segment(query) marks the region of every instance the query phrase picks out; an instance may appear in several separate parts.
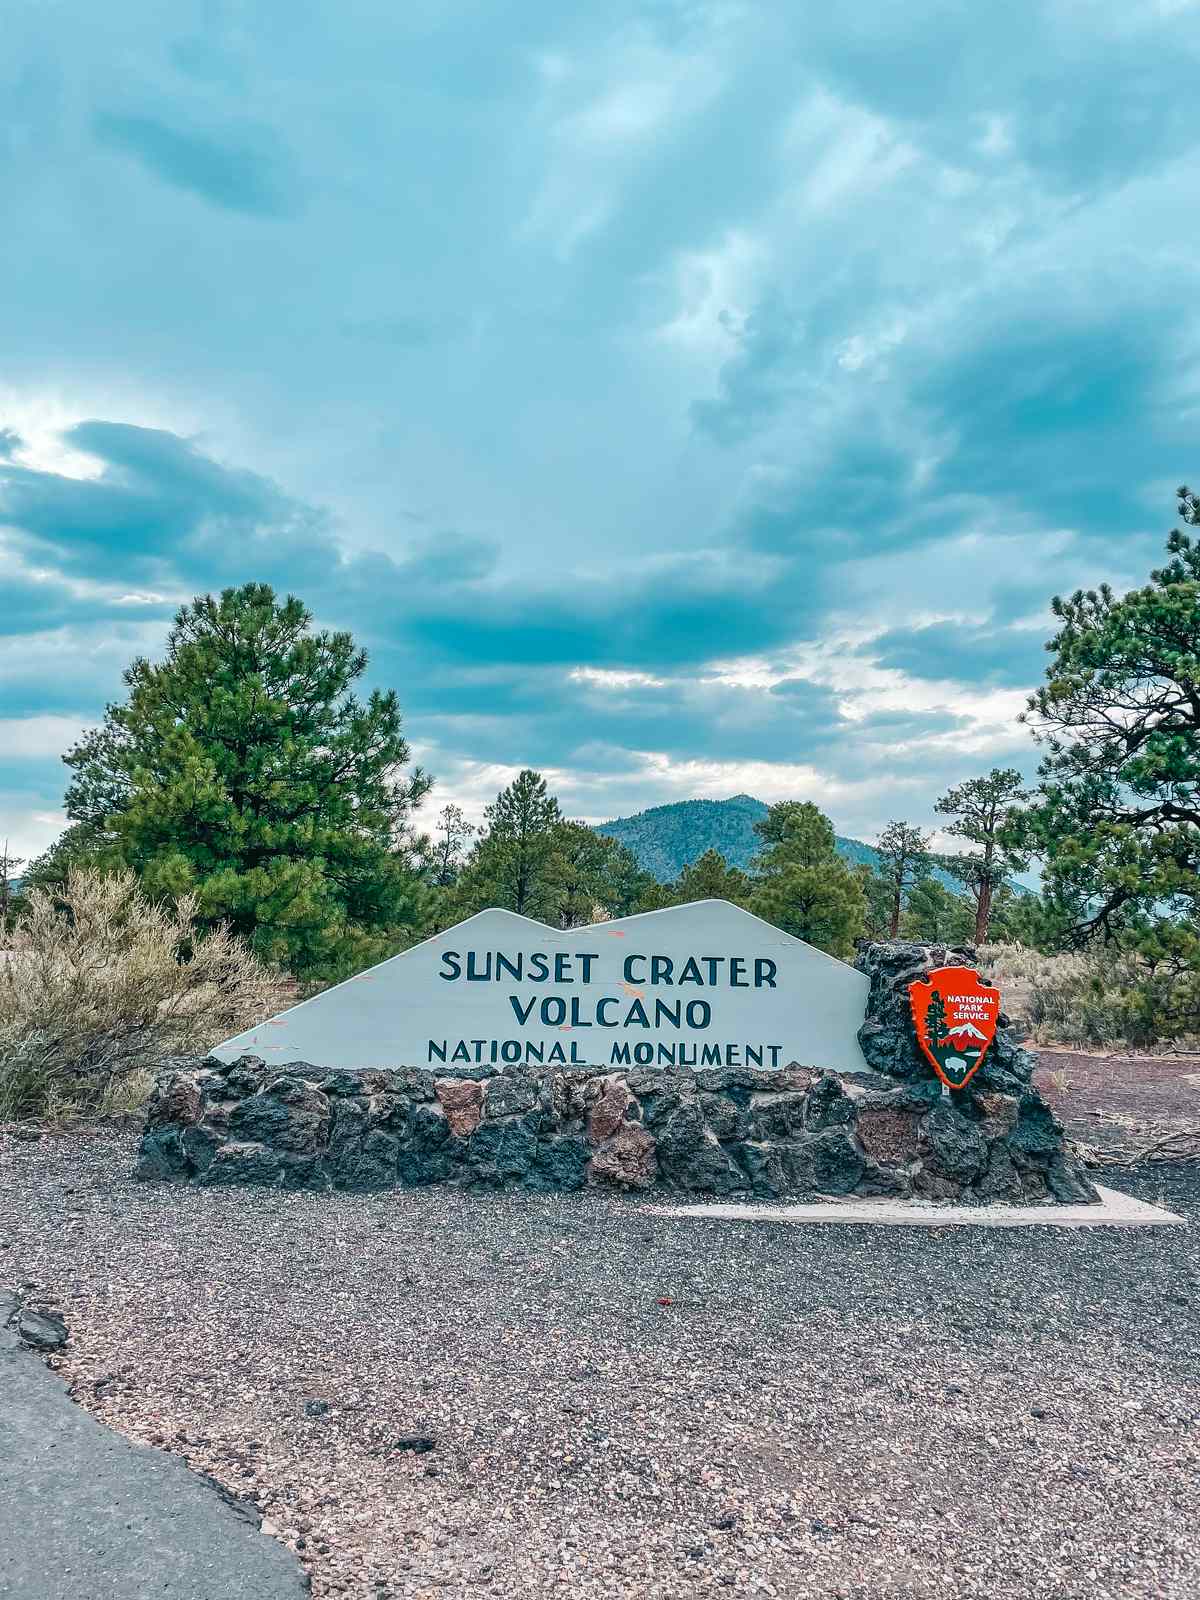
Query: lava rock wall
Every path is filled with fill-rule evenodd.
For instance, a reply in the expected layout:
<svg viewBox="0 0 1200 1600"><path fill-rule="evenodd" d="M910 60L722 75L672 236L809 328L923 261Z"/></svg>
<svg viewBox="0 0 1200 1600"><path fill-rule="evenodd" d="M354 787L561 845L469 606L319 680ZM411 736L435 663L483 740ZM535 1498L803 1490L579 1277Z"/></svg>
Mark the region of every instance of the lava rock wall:
<svg viewBox="0 0 1200 1600"><path fill-rule="evenodd" d="M505 1069L329 1071L303 1061L270 1066L250 1055L228 1065L209 1058L172 1062L160 1076L150 1103L136 1171L140 1178L216 1184L248 1183L293 1189L369 1190L434 1183L558 1192L594 1185L626 1190L664 1189L711 1196L793 1197L819 1195L918 1197L971 1202L1044 1200L1077 1203L1097 1198L1047 1105L1030 1083L1034 1060L1003 1023L980 1069L965 1090L946 1097L915 1044L906 985L936 965L974 964L971 951L893 942L864 945L857 964L872 980L867 1016L859 1037L870 1071L839 1075L797 1062L777 1071L608 1069L538 1070Z"/></svg>

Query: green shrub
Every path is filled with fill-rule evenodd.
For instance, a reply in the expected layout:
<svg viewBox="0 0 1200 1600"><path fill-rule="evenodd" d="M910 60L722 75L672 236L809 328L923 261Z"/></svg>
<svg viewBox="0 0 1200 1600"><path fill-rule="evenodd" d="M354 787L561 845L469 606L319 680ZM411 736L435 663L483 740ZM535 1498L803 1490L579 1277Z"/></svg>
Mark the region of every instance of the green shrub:
<svg viewBox="0 0 1200 1600"><path fill-rule="evenodd" d="M1026 1025L1036 1043L1135 1049L1193 1041L1200 1032L1200 973L1184 962L1150 960L1141 954L1099 944L1077 953L1046 955L1018 945L993 945L980 948L980 966L1001 989L1004 1010Z"/></svg>

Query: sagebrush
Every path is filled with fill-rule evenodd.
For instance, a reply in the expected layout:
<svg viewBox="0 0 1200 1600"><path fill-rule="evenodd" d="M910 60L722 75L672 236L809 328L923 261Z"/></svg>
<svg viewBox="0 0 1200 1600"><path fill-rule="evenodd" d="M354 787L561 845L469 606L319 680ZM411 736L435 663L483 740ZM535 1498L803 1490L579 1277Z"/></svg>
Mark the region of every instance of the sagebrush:
<svg viewBox="0 0 1200 1600"><path fill-rule="evenodd" d="M186 896L171 905L152 902L141 893L132 873L75 869L58 893L32 890L18 922L0 942L0 1119L92 1114L132 1108L148 1090L155 1065L165 1056L203 1051L287 1002L287 985L224 927L197 935L195 898Z"/></svg>
<svg viewBox="0 0 1200 1600"><path fill-rule="evenodd" d="M1200 974L1174 963L1150 963L1141 954L1098 943L1081 952L1047 955L1019 945L988 945L979 950L980 963L1001 990L1006 1011L1027 1027L1035 1043L1085 1046L1143 1048L1167 1044L1194 1045L1200 1032Z"/></svg>

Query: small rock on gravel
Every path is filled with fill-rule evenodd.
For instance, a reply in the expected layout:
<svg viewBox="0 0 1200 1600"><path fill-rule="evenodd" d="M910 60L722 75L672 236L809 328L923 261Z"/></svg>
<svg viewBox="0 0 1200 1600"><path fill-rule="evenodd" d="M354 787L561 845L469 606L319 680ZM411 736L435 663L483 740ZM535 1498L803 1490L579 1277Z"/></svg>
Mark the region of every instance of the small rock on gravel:
<svg viewBox="0 0 1200 1600"><path fill-rule="evenodd" d="M51 1311L37 1311L27 1308L22 1308L14 1315L13 1324L20 1339L25 1345L47 1353L57 1352L66 1345L68 1338L67 1326L62 1317Z"/></svg>

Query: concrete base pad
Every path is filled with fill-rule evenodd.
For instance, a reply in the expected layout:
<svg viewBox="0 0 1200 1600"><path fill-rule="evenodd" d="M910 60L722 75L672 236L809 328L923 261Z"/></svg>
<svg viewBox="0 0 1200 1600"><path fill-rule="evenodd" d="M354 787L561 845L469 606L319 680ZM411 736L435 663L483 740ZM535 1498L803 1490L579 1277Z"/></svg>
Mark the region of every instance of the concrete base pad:
<svg viewBox="0 0 1200 1600"><path fill-rule="evenodd" d="M661 1215L705 1219L794 1223L887 1224L937 1228L951 1226L1000 1227L1048 1226L1061 1228L1166 1226L1187 1225L1184 1217L1099 1185L1100 1203L1091 1205L1060 1205L1056 1204L963 1206L932 1202L881 1199L827 1199L811 1203L779 1204L699 1203L670 1206L648 1205L642 1209Z"/></svg>

